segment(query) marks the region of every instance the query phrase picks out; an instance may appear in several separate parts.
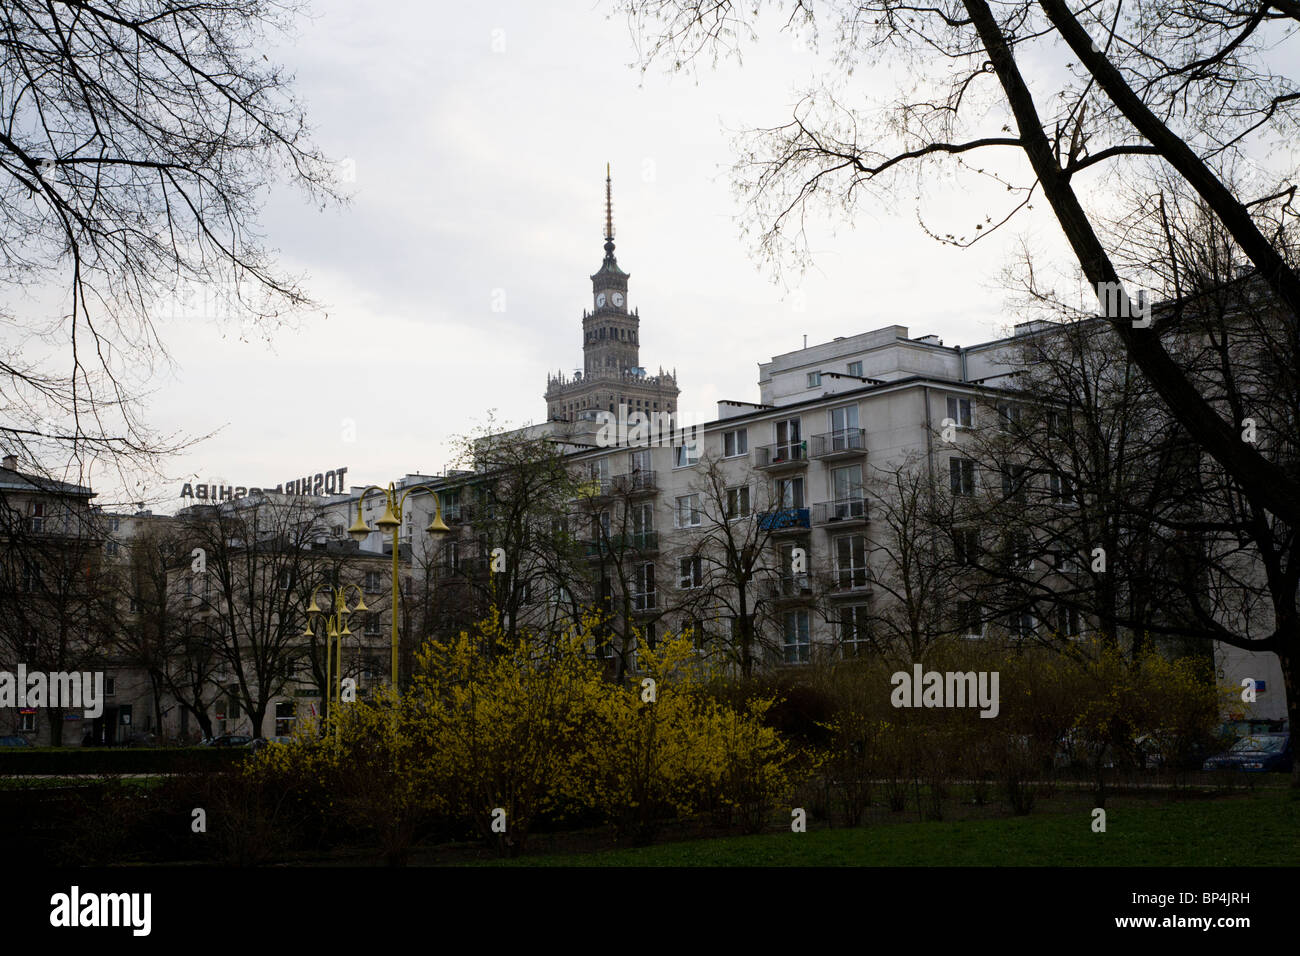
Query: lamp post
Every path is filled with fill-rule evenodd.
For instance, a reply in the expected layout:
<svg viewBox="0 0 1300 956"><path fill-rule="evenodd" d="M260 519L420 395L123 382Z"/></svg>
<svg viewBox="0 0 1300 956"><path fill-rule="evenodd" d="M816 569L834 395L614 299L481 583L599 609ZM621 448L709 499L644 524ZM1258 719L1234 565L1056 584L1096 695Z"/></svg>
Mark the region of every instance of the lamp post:
<svg viewBox="0 0 1300 956"><path fill-rule="evenodd" d="M416 485L403 491L399 497L395 485L391 482L386 490L377 486L369 486L358 496L356 519L348 530L349 535L360 544L372 531L362 517L363 501L370 492L374 491L384 495L386 506L384 513L376 522L376 529L391 536L392 548L391 664L391 678L394 695L399 694L398 681L398 606L400 601L398 532L401 526L406 499L415 491L424 491L433 497L435 514L430 524L425 530L435 541L452 530L443 521L441 503L439 495L426 485Z"/></svg>
<svg viewBox="0 0 1300 956"><path fill-rule="evenodd" d="M359 586L352 584L339 586L326 584L317 586L312 592L309 606L306 610L308 621L304 636L308 638L315 638L311 628L312 615L316 615L325 647L325 687L329 718L335 718L335 707L341 704L343 671L342 662L342 638L352 633L348 627L347 621L349 613L367 611L363 592ZM346 597L349 586L357 592L357 603L354 609L348 609ZM317 596L324 589L330 596L327 612L317 604ZM331 643L334 643L333 665L331 669Z"/></svg>

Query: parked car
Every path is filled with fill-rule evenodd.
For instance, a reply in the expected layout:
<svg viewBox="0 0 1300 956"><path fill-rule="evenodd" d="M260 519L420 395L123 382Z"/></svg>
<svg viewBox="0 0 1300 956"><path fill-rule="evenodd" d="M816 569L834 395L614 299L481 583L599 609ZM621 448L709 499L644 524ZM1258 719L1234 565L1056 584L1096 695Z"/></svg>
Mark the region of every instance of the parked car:
<svg viewBox="0 0 1300 956"><path fill-rule="evenodd" d="M205 745L217 747L243 747L248 746L252 743L253 738L247 735L235 734L224 734L215 738L211 738L205 741Z"/></svg>
<svg viewBox="0 0 1300 956"><path fill-rule="evenodd" d="M1206 760L1203 770L1238 770L1246 772L1290 772L1295 764L1290 733L1273 733L1269 734L1252 734L1241 738L1227 750Z"/></svg>
<svg viewBox="0 0 1300 956"><path fill-rule="evenodd" d="M252 741L250 746L253 751L258 751L272 744L288 744L292 742L294 738L287 736L273 736L268 738L256 738Z"/></svg>
<svg viewBox="0 0 1300 956"><path fill-rule="evenodd" d="M0 736L0 747L27 747L31 745L27 738L20 735L9 735L7 736Z"/></svg>

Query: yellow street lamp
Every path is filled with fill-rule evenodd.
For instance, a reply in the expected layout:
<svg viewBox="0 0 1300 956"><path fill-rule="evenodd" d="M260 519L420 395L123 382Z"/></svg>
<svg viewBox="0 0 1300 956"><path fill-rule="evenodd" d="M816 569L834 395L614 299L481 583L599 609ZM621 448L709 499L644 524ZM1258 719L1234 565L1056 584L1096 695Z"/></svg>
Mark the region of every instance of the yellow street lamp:
<svg viewBox="0 0 1300 956"><path fill-rule="evenodd" d="M342 639L352 633L348 625L349 613L368 611L361 588L353 583L340 586L325 584L316 587L312 592L309 605L306 609L307 625L303 636L309 638L316 637L311 628L312 616L316 616L320 634L324 638L325 656L325 687L329 718L335 718L335 707L341 705L343 672ZM323 591L329 594L328 610L322 609L317 602L317 596ZM347 588L351 588L356 592L357 600L355 607L350 609L347 604Z"/></svg>
<svg viewBox="0 0 1300 956"><path fill-rule="evenodd" d="M386 490L378 486L370 486L363 490L357 501L356 519L348 530L349 535L360 544L372 531L361 516L364 499L372 490L385 496L385 512L375 523L377 530L390 536L392 547L391 656L391 681L394 694L398 694L398 650L399 644L398 621L398 610L400 598L398 533L401 526L406 500L413 492L423 491L432 496L436 513L425 531L436 540L452 531L443 520L441 502L438 494L426 485L416 485L404 490L399 497L395 485L391 482Z"/></svg>

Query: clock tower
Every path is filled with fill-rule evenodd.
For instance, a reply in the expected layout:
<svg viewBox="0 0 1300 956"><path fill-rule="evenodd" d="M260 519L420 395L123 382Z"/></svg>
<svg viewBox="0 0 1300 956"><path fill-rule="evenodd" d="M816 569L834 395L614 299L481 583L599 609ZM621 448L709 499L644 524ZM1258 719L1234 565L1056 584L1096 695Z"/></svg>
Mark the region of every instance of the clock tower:
<svg viewBox="0 0 1300 956"><path fill-rule="evenodd" d="M572 420L591 417L589 412L600 409L616 412L620 404L627 404L630 411L675 413L678 390L674 375L661 371L655 376L647 376L639 361L639 312L629 309L627 299L629 274L620 268L616 259L612 210L612 180L607 163L604 233L604 259L598 271L590 277L592 284L592 311L583 311L583 369L569 378L562 375L549 377L546 397L550 419Z"/></svg>

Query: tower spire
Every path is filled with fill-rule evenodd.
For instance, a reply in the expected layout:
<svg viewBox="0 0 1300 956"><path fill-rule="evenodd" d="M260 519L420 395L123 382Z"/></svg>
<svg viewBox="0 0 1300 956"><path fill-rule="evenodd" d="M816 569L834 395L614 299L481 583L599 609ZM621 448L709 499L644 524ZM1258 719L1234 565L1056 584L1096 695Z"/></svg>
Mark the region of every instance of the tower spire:
<svg viewBox="0 0 1300 956"><path fill-rule="evenodd" d="M606 194L605 245L606 259L613 259L614 242L613 244L614 234L612 219L612 185L610 165L607 161Z"/></svg>

